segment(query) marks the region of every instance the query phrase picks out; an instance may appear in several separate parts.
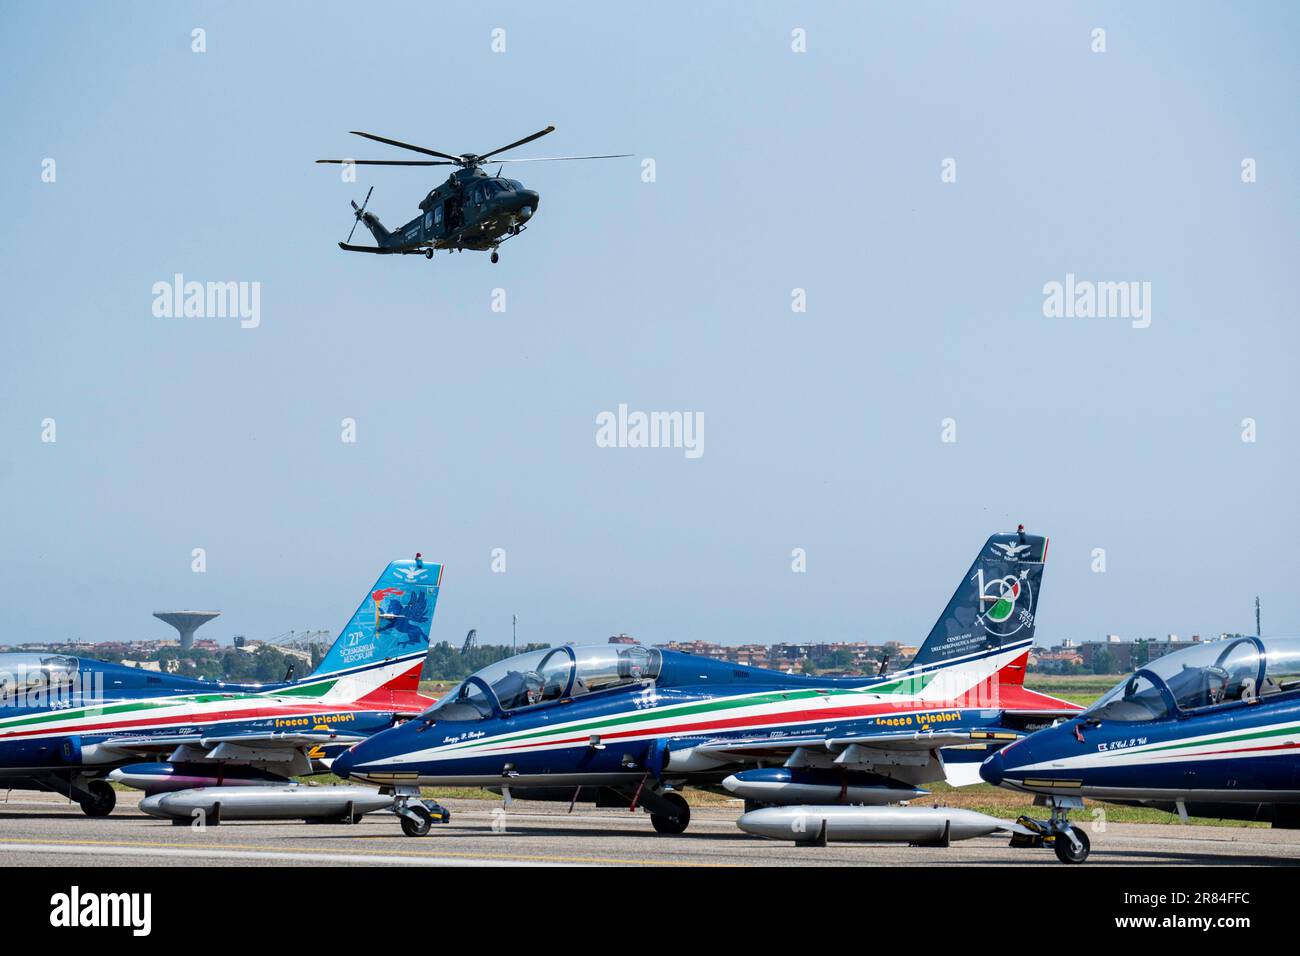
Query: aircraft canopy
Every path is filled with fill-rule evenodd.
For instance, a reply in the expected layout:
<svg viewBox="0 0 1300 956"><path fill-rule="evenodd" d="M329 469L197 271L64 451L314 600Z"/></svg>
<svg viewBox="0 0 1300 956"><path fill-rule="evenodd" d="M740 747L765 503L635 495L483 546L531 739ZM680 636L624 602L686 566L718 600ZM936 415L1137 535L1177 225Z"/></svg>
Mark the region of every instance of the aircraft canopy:
<svg viewBox="0 0 1300 956"><path fill-rule="evenodd" d="M520 654L485 667L458 685L425 712L426 719L450 721L480 720L498 713L576 697L618 686L657 678L662 665L662 656L658 650L637 645L565 645Z"/></svg>
<svg viewBox="0 0 1300 956"><path fill-rule="evenodd" d="M1300 688L1300 638L1272 638L1264 640L1251 636L1237 636L1211 642L1198 643L1151 661L1120 682L1088 709L1085 716L1109 721L1151 721L1224 704L1252 700Z"/></svg>
<svg viewBox="0 0 1300 956"><path fill-rule="evenodd" d="M79 670L79 660L74 657L33 653L0 653L0 698L25 693L48 689L56 689L73 685Z"/></svg>

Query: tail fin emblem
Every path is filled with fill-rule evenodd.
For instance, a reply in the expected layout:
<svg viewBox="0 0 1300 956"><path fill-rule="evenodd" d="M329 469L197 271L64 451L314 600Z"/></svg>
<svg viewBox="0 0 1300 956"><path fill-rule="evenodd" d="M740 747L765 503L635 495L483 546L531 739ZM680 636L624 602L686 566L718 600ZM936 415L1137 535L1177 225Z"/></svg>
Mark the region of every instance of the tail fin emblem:
<svg viewBox="0 0 1300 956"><path fill-rule="evenodd" d="M976 619L976 624L985 627L989 633L1005 638L1014 634L1033 620L1032 610L1033 600L1030 591L1027 571L1021 571L1018 577L1014 575L998 577L986 582L982 567L975 575L979 594L980 612ZM1017 616L1016 610L1023 598L1025 606Z"/></svg>
<svg viewBox="0 0 1300 956"><path fill-rule="evenodd" d="M994 542L993 547L1002 549L1005 553L1003 556L1008 559L1016 559L1021 552L1030 550L1030 544L1006 543Z"/></svg>

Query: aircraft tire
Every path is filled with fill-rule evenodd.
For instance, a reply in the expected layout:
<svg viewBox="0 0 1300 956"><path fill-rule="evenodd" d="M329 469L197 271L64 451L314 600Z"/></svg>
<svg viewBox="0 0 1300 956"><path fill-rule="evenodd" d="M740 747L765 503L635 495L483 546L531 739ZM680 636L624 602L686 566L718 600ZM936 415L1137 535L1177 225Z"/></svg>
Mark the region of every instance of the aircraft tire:
<svg viewBox="0 0 1300 956"><path fill-rule="evenodd" d="M1090 852L1090 842L1086 833L1081 828L1069 827L1073 834L1080 843L1080 849L1076 850L1064 834L1058 835L1053 842L1053 849L1059 861L1066 864L1080 864L1086 860Z"/></svg>
<svg viewBox="0 0 1300 956"><path fill-rule="evenodd" d="M116 793L110 784L102 780L93 780L86 787L92 798L78 802L83 812L90 817L104 817L109 815L116 806Z"/></svg>
<svg viewBox="0 0 1300 956"><path fill-rule="evenodd" d="M411 806L407 808L418 816L418 822L405 815L400 816L401 827L405 835L412 837L424 837L430 832L432 825L432 815L424 808L420 806Z"/></svg>
<svg viewBox="0 0 1300 956"><path fill-rule="evenodd" d="M690 808L685 799L679 794L672 792L662 793L662 798L675 806L676 814L676 819L663 815L651 814L652 824L657 833L675 835L683 833L688 827L690 816Z"/></svg>

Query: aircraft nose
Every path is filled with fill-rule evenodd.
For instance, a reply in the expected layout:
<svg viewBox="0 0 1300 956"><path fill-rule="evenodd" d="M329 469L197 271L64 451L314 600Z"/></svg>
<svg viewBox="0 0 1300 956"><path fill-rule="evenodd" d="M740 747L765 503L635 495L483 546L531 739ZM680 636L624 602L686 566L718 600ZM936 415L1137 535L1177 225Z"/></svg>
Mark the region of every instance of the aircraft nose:
<svg viewBox="0 0 1300 956"><path fill-rule="evenodd" d="M331 772L341 778L346 779L349 775L351 769L355 764L355 746L336 757L331 765Z"/></svg>
<svg viewBox="0 0 1300 956"><path fill-rule="evenodd" d="M996 786L1001 784L1004 774L1004 760L1002 752L999 750L988 757L980 767L980 775L984 781Z"/></svg>
<svg viewBox="0 0 1300 956"><path fill-rule="evenodd" d="M540 197L536 191L530 190L519 190L516 195L516 210L519 217L523 222L531 218L537 210Z"/></svg>

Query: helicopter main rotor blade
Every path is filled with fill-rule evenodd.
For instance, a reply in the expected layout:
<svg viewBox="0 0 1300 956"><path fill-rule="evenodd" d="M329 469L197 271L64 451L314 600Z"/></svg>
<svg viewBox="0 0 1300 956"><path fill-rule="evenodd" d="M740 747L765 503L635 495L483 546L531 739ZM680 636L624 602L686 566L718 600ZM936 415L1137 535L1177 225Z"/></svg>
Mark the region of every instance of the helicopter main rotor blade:
<svg viewBox="0 0 1300 956"><path fill-rule="evenodd" d="M460 165L456 163L443 161L381 161L359 160L322 159L314 161L318 164L345 164L350 163L354 165L393 166L427 166Z"/></svg>
<svg viewBox="0 0 1300 956"><path fill-rule="evenodd" d="M626 158L634 154L608 154L606 155L577 156L543 157L523 158L509 159L511 158L493 160L493 162L502 163L513 163L526 162L582 160L613 158Z"/></svg>
<svg viewBox="0 0 1300 956"><path fill-rule="evenodd" d="M530 135L508 145L500 147L487 153L479 155L474 158L481 161L498 154L535 140L554 131L555 127L549 124L545 129Z"/></svg>
<svg viewBox="0 0 1300 956"><path fill-rule="evenodd" d="M428 155L439 157L457 164L461 164L462 160L458 157L434 150L360 131L349 131L354 135L356 135L379 142Z"/></svg>

